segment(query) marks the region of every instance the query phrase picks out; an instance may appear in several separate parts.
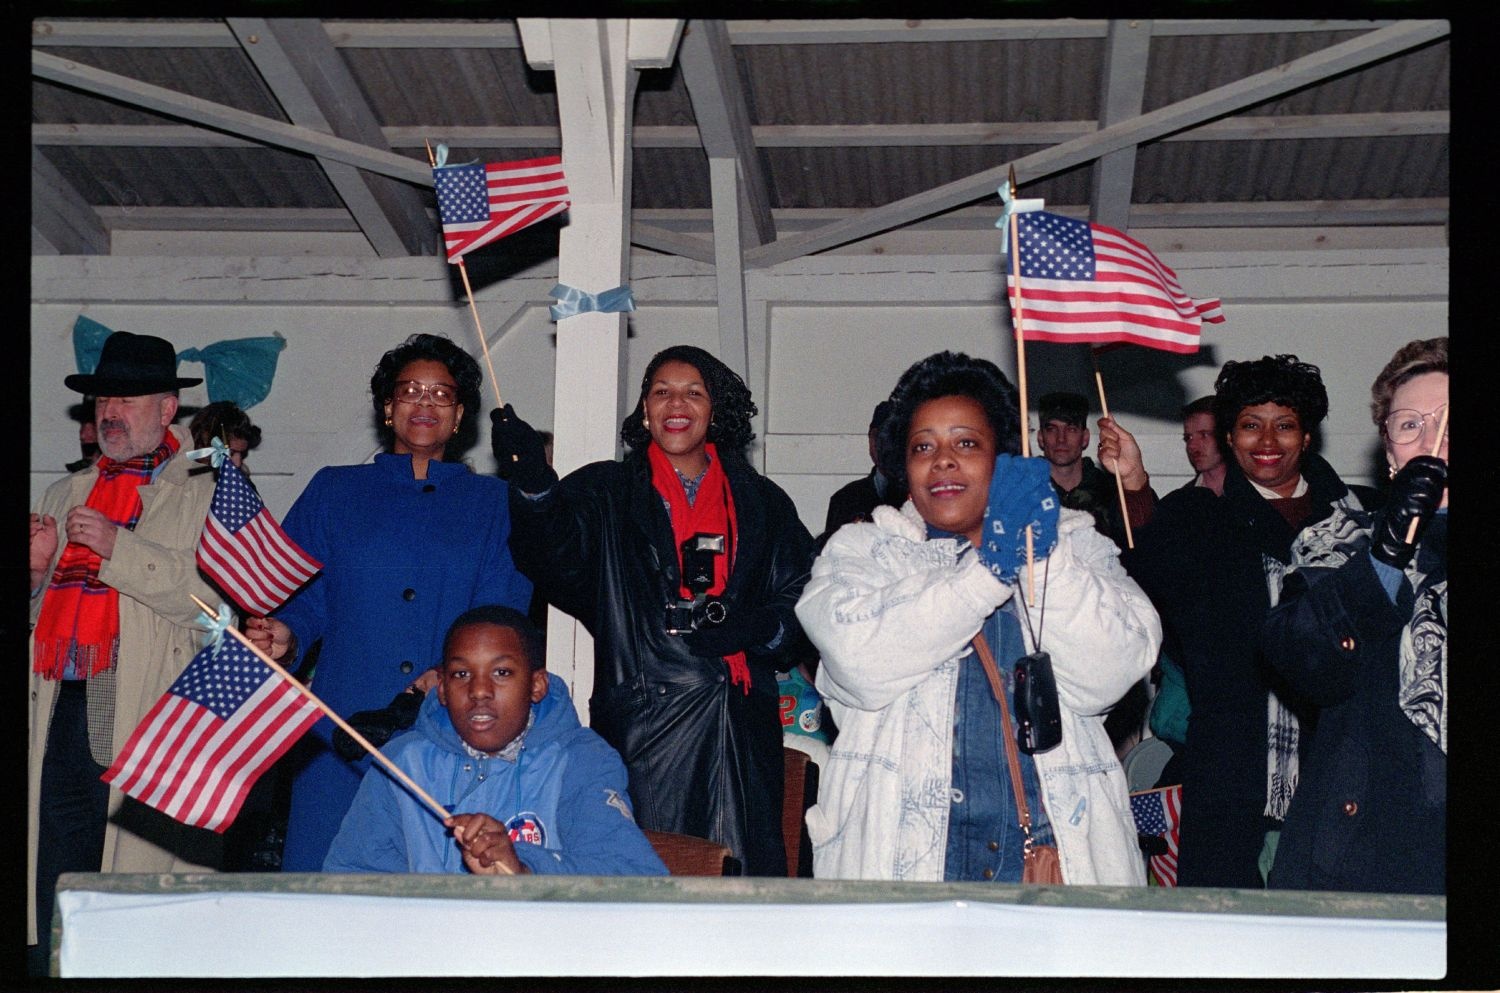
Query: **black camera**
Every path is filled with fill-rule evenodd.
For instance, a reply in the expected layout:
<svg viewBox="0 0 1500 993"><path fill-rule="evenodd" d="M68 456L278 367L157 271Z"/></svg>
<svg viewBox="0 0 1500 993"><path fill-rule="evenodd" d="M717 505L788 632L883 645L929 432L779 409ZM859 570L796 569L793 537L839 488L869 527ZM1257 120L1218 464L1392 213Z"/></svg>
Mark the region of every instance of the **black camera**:
<svg viewBox="0 0 1500 993"><path fill-rule="evenodd" d="M1027 754L1046 752L1060 744L1062 736L1059 704L1055 679L1049 653L1039 651L1018 659L1014 671L1014 708L1017 719L1016 735L1019 749Z"/></svg>
<svg viewBox="0 0 1500 993"><path fill-rule="evenodd" d="M668 634L684 634L708 625L721 623L728 614L723 601L708 598L707 590L714 585L714 566L716 557L725 553L726 537L720 534L698 533L685 540L681 546L682 584L692 594L690 598L667 604L665 608L665 627Z"/></svg>

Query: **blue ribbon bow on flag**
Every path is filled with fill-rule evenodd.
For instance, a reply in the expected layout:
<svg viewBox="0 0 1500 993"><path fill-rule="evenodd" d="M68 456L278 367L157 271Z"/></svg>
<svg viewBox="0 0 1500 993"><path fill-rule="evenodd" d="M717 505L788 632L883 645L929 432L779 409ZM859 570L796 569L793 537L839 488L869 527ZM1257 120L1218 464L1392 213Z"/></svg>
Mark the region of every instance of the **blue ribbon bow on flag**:
<svg viewBox="0 0 1500 993"><path fill-rule="evenodd" d="M1008 256L1009 223L1012 216L1021 213L1040 211L1045 207L1045 200L1040 198L1014 200L1007 182L997 189L1003 205L1001 215L994 226L1002 230L1002 255Z"/></svg>
<svg viewBox="0 0 1500 993"><path fill-rule="evenodd" d="M192 450L184 453L183 458L190 461L194 461L201 458L209 457L211 467L218 470L229 455L230 450L222 438L216 436L211 438L208 446Z"/></svg>
<svg viewBox="0 0 1500 993"><path fill-rule="evenodd" d="M549 312L553 321L589 312L611 313L635 311L635 306L629 286L622 285L598 294L592 294L559 282L548 294L560 302L550 307Z"/></svg>
<svg viewBox="0 0 1500 993"><path fill-rule="evenodd" d="M224 640L224 634L232 622L232 615L229 607L221 602L218 607L217 617L212 617L201 610L195 622L206 629L205 649L212 645L212 656L217 659Z"/></svg>

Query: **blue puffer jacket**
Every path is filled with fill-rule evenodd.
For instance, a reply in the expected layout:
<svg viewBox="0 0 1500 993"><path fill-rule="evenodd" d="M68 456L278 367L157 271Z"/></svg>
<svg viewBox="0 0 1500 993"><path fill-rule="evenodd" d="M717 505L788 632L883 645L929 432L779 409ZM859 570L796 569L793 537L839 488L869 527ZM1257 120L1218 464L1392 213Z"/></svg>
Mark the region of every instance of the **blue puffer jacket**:
<svg viewBox="0 0 1500 993"><path fill-rule="evenodd" d="M665 875L666 869L632 818L625 768L617 753L594 732L580 725L564 682L552 676L546 696L533 707L536 718L516 761L473 757L465 749L434 689L428 693L412 730L391 740L382 751L437 801L455 813L484 812L509 826L519 860L535 874ZM433 811L376 765L365 776L324 862L324 872L465 873L459 847Z"/></svg>

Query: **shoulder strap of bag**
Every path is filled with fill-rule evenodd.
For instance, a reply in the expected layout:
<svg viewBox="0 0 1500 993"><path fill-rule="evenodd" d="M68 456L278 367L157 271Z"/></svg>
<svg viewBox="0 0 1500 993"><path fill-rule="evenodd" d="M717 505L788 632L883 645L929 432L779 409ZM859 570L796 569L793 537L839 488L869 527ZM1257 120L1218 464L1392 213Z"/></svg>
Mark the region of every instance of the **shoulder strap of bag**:
<svg viewBox="0 0 1500 993"><path fill-rule="evenodd" d="M1001 683L997 663L984 635L981 630L973 640L974 647L979 656L994 695L1000 708L1002 724L1002 736L1004 740L1009 774L1019 813L1019 820L1024 836L1024 850L1029 858L1032 844L1031 833L1031 817L1025 796L1017 744L1010 719L1006 696Z"/></svg>

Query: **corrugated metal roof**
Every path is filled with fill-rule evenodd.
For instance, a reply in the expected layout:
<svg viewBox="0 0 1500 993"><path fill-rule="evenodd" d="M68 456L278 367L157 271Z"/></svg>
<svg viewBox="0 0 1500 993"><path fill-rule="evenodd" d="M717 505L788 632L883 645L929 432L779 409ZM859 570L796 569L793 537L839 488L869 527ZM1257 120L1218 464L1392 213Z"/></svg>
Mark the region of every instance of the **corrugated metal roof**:
<svg viewBox="0 0 1500 993"><path fill-rule="evenodd" d="M835 208L871 210L1002 165L1098 127L1109 46L1100 22L920 22L886 22L731 22L732 79L737 80L771 207L779 212ZM1441 201L1449 197L1450 44L1443 37L1223 116L1200 131L1146 142L1138 149L1129 201L1138 205L1317 203L1337 222L1401 222L1403 203ZM34 146L61 179L34 178L34 196L75 196L92 208L134 209L133 226L148 226L154 209L222 210L221 225L254 211L339 209L343 202L320 163L309 156L185 120L34 75L32 113ZM341 95L385 130L396 153L424 163L421 139L449 144L453 160L519 158L557 151L558 110L553 73L529 67L511 21L325 21L334 54L355 88ZM35 23L33 51L284 123L283 100L246 50L252 47L222 21L203 19L56 20ZM1143 113L1158 110L1368 34L1381 25L1320 30L1317 23L1182 25L1165 24L1151 39L1140 98ZM707 155L698 139L694 100L680 66L641 71L634 113L633 203L638 209L700 211L712 208ZM1024 194L1075 207L1090 203L1093 170L1088 163L1038 178L1021 175ZM423 188L420 203L433 210L431 190Z"/></svg>

